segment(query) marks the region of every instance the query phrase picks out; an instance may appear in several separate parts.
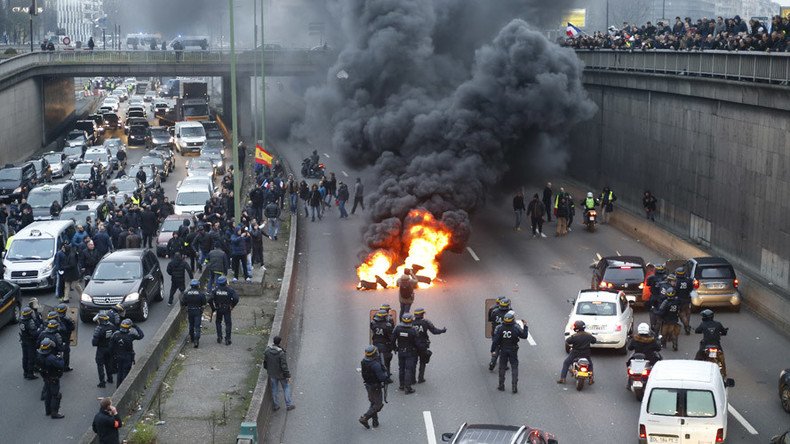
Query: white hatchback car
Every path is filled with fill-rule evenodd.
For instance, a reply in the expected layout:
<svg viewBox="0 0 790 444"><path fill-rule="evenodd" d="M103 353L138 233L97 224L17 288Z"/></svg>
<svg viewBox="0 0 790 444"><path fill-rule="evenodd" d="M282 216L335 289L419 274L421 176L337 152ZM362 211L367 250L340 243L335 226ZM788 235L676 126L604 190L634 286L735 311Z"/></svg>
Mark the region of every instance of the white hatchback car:
<svg viewBox="0 0 790 444"><path fill-rule="evenodd" d="M627 341L633 329L633 311L623 291L617 292L590 290L581 290L574 302L564 334L566 338L573 334L573 324L580 320L586 323L586 331L596 336L597 342L591 347L600 348L614 348L625 354ZM565 352L569 351L567 344Z"/></svg>

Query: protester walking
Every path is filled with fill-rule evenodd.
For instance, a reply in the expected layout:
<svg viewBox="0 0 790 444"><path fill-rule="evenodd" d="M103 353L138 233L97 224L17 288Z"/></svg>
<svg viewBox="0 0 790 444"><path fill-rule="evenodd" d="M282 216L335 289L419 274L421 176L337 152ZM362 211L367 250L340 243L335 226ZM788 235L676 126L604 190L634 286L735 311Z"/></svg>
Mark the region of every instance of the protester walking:
<svg viewBox="0 0 790 444"><path fill-rule="evenodd" d="M515 215L515 223L514 230L521 231L521 223L523 219L525 211L525 206L523 192L519 190L514 197L512 202L513 208Z"/></svg>
<svg viewBox="0 0 790 444"><path fill-rule="evenodd" d="M551 222L551 213L550 209L552 208L551 201L552 203L552 186L551 182L548 182L545 187L543 191L542 198L542 202L544 206L544 209L546 213L547 222Z"/></svg>
<svg viewBox="0 0 790 444"><path fill-rule="evenodd" d="M546 208L543 202L541 202L537 193L535 193L527 208L527 215L530 216L532 233L532 237L540 236L545 238L546 237L542 229L544 221L543 217L547 214Z"/></svg>
<svg viewBox="0 0 790 444"><path fill-rule="evenodd" d="M287 411L293 410L295 406L292 401L291 394L291 377L287 362L286 351L280 345L282 339L278 336L274 336L272 345L268 346L264 353L264 367L267 371L272 390L273 411L277 411L280 407L279 394L280 389L282 387Z"/></svg>
<svg viewBox="0 0 790 444"><path fill-rule="evenodd" d="M360 206L362 210L365 210L364 201L364 187L361 182L361 178L357 178L355 183L354 190L354 202L352 208L351 214L354 214L358 205Z"/></svg>

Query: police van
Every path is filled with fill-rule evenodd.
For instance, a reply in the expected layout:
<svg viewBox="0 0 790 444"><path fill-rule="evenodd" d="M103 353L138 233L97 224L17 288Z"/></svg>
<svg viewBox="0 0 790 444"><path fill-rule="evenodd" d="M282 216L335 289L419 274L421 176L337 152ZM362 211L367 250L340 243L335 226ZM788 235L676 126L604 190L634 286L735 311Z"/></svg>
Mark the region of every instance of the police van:
<svg viewBox="0 0 790 444"><path fill-rule="evenodd" d="M70 220L56 220L54 221L40 221L32 223L15 234L3 258L3 263L5 270L3 278L16 284L23 289L39 289L50 288L55 285L54 259L63 244L68 244L76 231L74 222Z"/></svg>

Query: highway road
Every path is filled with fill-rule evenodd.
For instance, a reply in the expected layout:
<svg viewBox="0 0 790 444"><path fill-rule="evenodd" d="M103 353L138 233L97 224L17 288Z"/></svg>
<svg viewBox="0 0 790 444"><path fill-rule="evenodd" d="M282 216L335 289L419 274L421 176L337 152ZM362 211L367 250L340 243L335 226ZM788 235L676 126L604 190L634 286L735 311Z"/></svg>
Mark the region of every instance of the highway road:
<svg viewBox="0 0 790 444"><path fill-rule="evenodd" d="M432 338L433 355L424 384L415 384L416 394L406 396L391 385L378 430L365 430L356 420L369 406L358 368L368 341L368 312L385 302L398 307L397 289L356 292L355 268L367 219L361 214L340 221L335 208L323 221L312 223L303 217L297 286L297 321L293 323L288 351L292 370L295 410L274 412L266 443L295 443L319 436L322 442L434 443L443 432L454 432L462 422L526 424L557 433L560 442L619 443L636 442L639 403L626 388L626 357L614 351L593 351L597 383L578 393L570 381L564 386L555 383L564 357L563 332L571 306L566 300L574 298L579 290L589 286L594 253L639 255L654 263L661 259L658 254L607 225L593 234L577 229L562 239L551 236L555 223L547 224L548 239L533 239L528 230L514 233L510 196L505 194L474 215L470 249L462 254L445 254L440 275L446 282L417 292L415 306L427 309L426 317L449 332ZM737 381L730 391L729 443L767 442L770 437L790 427L790 417L779 406L776 383L780 370L790 366L790 339L748 311L719 313L716 318L731 330L723 340L729 375ZM484 300L501 295L511 298L518 318L526 318L534 344L521 341L519 394L511 394L509 373L505 392L497 391L497 375L487 370L490 342L484 336ZM329 171L334 171L339 179L352 184L356 174L324 146L316 145ZM279 153L286 153L291 165L297 165L314 149L311 144L275 143ZM664 359L693 359L701 336L680 337L680 351L664 351ZM361 174L370 194L377 182L367 170ZM645 312L637 312L635 322L648 321ZM397 358L393 358L393 378L397 382ZM692 315L692 325L700 323L699 314ZM528 197L538 189L534 186L528 189Z"/></svg>
<svg viewBox="0 0 790 444"><path fill-rule="evenodd" d="M18 327L10 324L0 330L0 350L5 363L0 369L0 386L2 390L0 397L0 431L0 443L61 443L77 441L89 427L98 408L96 398L112 395L116 384L110 384L104 389L97 388L98 378L94 357L96 349L90 344L95 325L78 322L78 345L71 350L71 366L76 370L65 374L61 381L62 400L61 411L66 417L61 420L54 420L44 415L44 404L39 399L42 383L41 379L31 381L23 379L21 363L21 349L18 339ZM149 319L140 325L146 335L144 339L135 345L138 354L148 346L155 333L171 308L165 302L152 304ZM167 196L174 201L177 182L185 175L184 158L176 155L177 168L162 185ZM58 304L53 291L23 292L23 303L27 303L30 297L37 297L41 304L53 306ZM143 147L129 147L127 163L131 165L141 158L147 150ZM72 295L70 306L78 307L78 299ZM113 137L121 137L126 143L126 138L121 130L115 133ZM166 295L169 290L169 278L165 275ZM126 101L119 111L119 115L125 115ZM160 259L160 265L165 268L168 260ZM171 307L178 310L178 304Z"/></svg>

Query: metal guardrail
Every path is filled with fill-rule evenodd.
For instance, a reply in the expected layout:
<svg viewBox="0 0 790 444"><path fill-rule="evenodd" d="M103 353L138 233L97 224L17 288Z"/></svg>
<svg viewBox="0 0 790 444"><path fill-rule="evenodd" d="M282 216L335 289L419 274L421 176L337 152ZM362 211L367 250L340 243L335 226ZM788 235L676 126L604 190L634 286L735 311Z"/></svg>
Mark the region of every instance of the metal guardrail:
<svg viewBox="0 0 790 444"><path fill-rule="evenodd" d="M790 53L765 53L717 51L693 52L665 50L635 51L591 50L576 50L576 54L585 64L585 69L635 72L715 78L738 81L760 82L773 84L786 85L790 84Z"/></svg>

